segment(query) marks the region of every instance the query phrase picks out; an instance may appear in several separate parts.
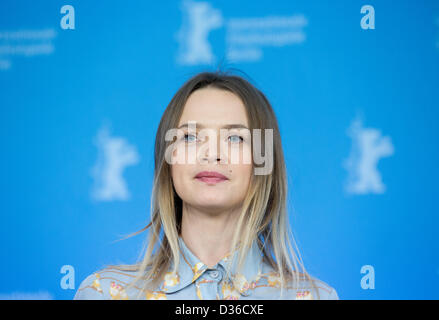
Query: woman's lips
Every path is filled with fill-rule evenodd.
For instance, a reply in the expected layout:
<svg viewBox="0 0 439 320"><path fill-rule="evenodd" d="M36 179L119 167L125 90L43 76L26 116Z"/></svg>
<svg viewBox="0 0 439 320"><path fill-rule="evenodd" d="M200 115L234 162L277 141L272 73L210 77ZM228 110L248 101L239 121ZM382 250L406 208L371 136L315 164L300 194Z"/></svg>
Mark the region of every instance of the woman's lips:
<svg viewBox="0 0 439 320"><path fill-rule="evenodd" d="M209 184L214 184L222 182L227 180L229 179L225 176L217 172L211 171L205 171L198 173L194 178L198 180Z"/></svg>
<svg viewBox="0 0 439 320"><path fill-rule="evenodd" d="M224 179L212 177L202 177L200 178L196 178L197 180L210 184L215 184L220 182L227 181Z"/></svg>

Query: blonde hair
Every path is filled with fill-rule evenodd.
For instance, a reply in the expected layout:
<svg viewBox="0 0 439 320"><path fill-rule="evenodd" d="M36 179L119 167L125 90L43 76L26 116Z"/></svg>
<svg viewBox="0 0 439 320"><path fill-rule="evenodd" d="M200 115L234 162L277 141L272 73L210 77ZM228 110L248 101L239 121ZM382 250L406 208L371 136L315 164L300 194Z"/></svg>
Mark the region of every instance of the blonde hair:
<svg viewBox="0 0 439 320"><path fill-rule="evenodd" d="M277 120L269 101L263 93L243 78L223 71L199 73L187 81L175 94L163 114L157 131L155 143L155 166L151 202L151 222L145 227L129 236L134 236L149 229L149 236L141 253L142 259L137 264L110 266L120 270L137 272L137 276L127 287L135 286L139 281L143 282L139 296L146 290L152 290L162 281L165 274L173 264L173 273L178 270L180 256L178 239L181 229L182 203L173 186L170 166L165 160L165 150L171 142L165 141L166 131L177 127L187 99L196 90L207 87L231 91L241 99L245 107L250 129L273 129L273 166L271 174L263 175L252 175L250 183L236 228L231 248L240 248L238 256L238 271L242 266L251 244L256 240L263 256L263 260L279 274L281 291L288 286L298 287L300 281L304 279L311 280L304 267L288 221L287 205L287 175ZM263 140L261 150L265 150ZM229 270L226 275L230 278Z"/></svg>

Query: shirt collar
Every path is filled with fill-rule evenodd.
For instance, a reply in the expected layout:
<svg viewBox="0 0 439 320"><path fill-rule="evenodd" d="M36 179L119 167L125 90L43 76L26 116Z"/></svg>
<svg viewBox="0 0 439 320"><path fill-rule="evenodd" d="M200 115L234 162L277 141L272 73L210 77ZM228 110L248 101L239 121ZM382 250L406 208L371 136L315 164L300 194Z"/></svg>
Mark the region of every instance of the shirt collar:
<svg viewBox="0 0 439 320"><path fill-rule="evenodd" d="M166 293L172 293L180 290L195 282L209 267L196 257L186 245L180 235L178 241L180 250L180 264L176 274L172 274L172 267L171 265L170 272L166 273L164 281L160 284L160 290ZM252 244L244 260L243 266L237 275L237 258L240 250L235 250L233 255L229 253L215 265L212 269L218 269L220 264L226 271L230 262L231 265L230 271L232 277L236 278L239 285L238 292L243 295L251 294L248 290L252 288L251 283L257 279L262 267L262 256L256 240Z"/></svg>

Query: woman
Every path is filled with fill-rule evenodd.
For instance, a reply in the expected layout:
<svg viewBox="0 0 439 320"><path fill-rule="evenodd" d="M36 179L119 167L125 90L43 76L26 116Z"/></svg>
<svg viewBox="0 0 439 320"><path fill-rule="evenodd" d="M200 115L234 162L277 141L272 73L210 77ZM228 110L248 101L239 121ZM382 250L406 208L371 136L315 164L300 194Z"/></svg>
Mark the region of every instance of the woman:
<svg viewBox="0 0 439 320"><path fill-rule="evenodd" d="M166 109L160 122L155 141L155 175L152 200L151 223L135 235L150 228L149 237L143 259L134 265L109 266L87 277L81 284L74 299L338 299L336 291L325 283L308 275L303 266L290 230L286 208L287 184L285 165L277 121L271 106L264 94L242 77L221 72L203 72L191 78L177 92Z"/></svg>

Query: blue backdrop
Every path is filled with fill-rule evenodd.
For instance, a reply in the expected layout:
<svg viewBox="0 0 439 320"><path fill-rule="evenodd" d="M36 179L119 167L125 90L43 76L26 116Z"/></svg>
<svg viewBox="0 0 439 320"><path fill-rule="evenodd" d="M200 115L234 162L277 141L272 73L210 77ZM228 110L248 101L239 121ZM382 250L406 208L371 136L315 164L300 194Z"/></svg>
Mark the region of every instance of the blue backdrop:
<svg viewBox="0 0 439 320"><path fill-rule="evenodd" d="M341 299L439 299L439 274L438 207L437 202L438 160L439 1L390 0L278 1L178 1L20 1L0 1L0 169L1 225L0 298L71 299L82 280L89 274L107 263L133 263L140 251L144 234L119 242L114 241L141 228L148 222L153 165L153 141L160 117L175 92L187 79L200 71L233 68L244 71L253 83L268 96L279 119L289 176L291 221L305 264L313 275L327 282L336 289Z"/></svg>

